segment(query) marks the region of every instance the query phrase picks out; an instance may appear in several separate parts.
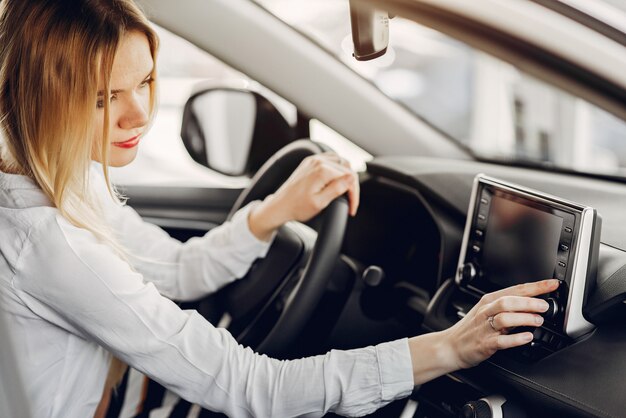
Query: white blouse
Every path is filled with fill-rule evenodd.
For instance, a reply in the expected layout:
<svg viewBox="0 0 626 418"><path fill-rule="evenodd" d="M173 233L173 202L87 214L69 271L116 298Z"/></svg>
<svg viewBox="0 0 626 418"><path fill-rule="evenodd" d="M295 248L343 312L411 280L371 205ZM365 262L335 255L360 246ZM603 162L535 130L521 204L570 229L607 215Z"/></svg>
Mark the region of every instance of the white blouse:
<svg viewBox="0 0 626 418"><path fill-rule="evenodd" d="M369 413L393 400L408 396L413 388L411 360L406 339L355 350L343 351L333 350L325 355L290 361L274 360L243 347L225 330L216 328L195 311L183 311L168 298L184 301L198 299L243 276L256 258L265 256L270 244L259 241L250 232L247 221L249 206L239 211L231 221L183 244L171 238L160 228L144 222L131 207L117 205L109 196L102 176L95 164L91 171L92 183L102 201L107 218L127 250L132 267L90 232L72 225L53 208L41 190L28 177L0 173L0 304L8 335L0 335L0 346L11 343L31 414L36 417L92 417L101 397L112 354L183 397L208 409L221 411L232 417L320 416L329 411L345 415L361 415ZM0 388L14 384L9 375L0 371Z"/></svg>

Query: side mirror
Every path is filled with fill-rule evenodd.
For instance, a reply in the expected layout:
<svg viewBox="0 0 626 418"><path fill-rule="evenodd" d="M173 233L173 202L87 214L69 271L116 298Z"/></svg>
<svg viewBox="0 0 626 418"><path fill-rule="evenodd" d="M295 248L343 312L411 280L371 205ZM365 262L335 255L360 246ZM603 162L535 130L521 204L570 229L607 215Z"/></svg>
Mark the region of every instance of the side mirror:
<svg viewBox="0 0 626 418"><path fill-rule="evenodd" d="M257 92L228 88L214 88L203 90L191 96L184 107L181 131L182 140L191 157L198 163L224 174L232 176L253 175L268 158L281 148L295 139L295 131L271 102Z"/></svg>
<svg viewBox="0 0 626 418"><path fill-rule="evenodd" d="M385 11L374 9L357 0L350 0L350 13L352 32L352 36L354 47L354 57L360 61L372 60L385 54L389 41L389 14Z"/></svg>

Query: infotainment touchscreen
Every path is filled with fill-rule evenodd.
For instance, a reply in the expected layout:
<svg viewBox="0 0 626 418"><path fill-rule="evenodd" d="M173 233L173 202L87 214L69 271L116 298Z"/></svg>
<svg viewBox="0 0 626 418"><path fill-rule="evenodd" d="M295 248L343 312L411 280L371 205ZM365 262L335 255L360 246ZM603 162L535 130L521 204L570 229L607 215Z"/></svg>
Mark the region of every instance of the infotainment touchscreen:
<svg viewBox="0 0 626 418"><path fill-rule="evenodd" d="M563 218L555 214L547 207L534 207L515 200L514 196L504 193L497 193L492 196L488 217L489 221L485 228L482 260L484 277L497 287L506 287L521 283L540 280L554 277L560 238L563 222Z"/></svg>
<svg viewBox="0 0 626 418"><path fill-rule="evenodd" d="M582 335L592 329L592 325L583 317L582 308L595 276L600 227L600 218L595 209L483 175L478 175L474 183L459 262L456 280L461 287L477 296L516 284L552 278L560 279L561 285L555 293L546 296L551 308L547 314L544 326L571 337Z"/></svg>

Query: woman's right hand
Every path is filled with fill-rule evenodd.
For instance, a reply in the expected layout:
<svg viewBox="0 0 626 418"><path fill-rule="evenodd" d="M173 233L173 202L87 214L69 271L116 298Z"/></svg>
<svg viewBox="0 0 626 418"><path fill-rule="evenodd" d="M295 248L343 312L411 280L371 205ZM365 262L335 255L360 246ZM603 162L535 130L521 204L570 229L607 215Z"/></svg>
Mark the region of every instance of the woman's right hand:
<svg viewBox="0 0 626 418"><path fill-rule="evenodd" d="M483 296L479 302L468 312L464 318L447 330L435 333L423 335L409 339L415 384L419 384L455 370L472 367L492 356L496 351L523 345L529 343L533 337L531 332L508 332L514 327L539 327L543 322L543 318L540 314L548 309L547 301L534 297L555 291L559 285L559 280L551 279L512 286Z"/></svg>
<svg viewBox="0 0 626 418"><path fill-rule="evenodd" d="M336 198L346 193L349 201L349 211L352 216L356 215L359 202L359 182L357 174L351 169L349 162L333 152L327 152L306 157L275 193L266 197L262 202L252 209L249 218L249 226L252 233L261 240L268 240L272 233L283 224L290 221L306 222L325 208Z"/></svg>

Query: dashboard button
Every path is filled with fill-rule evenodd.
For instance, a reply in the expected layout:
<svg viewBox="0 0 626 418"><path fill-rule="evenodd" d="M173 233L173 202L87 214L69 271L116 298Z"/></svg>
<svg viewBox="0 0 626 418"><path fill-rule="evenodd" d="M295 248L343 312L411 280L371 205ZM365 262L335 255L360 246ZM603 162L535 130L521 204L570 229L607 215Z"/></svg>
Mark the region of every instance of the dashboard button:
<svg viewBox="0 0 626 418"><path fill-rule="evenodd" d="M561 250L563 251L567 251L569 250L569 246L565 244L561 244L560 247Z"/></svg>
<svg viewBox="0 0 626 418"><path fill-rule="evenodd" d="M566 263L562 261L559 261L558 264L560 267L564 268L566 267Z"/></svg>
<svg viewBox="0 0 626 418"><path fill-rule="evenodd" d="M552 338L553 338L553 334L552 333L548 331L544 331L540 338L542 342L548 346L549 346L550 343Z"/></svg>
<svg viewBox="0 0 626 418"><path fill-rule="evenodd" d="M484 233L482 230L478 229L475 230L475 234L477 237L481 237L485 234Z"/></svg>
<svg viewBox="0 0 626 418"><path fill-rule="evenodd" d="M572 233L572 228L570 227L566 227L564 228L565 232L570 233Z"/></svg>

